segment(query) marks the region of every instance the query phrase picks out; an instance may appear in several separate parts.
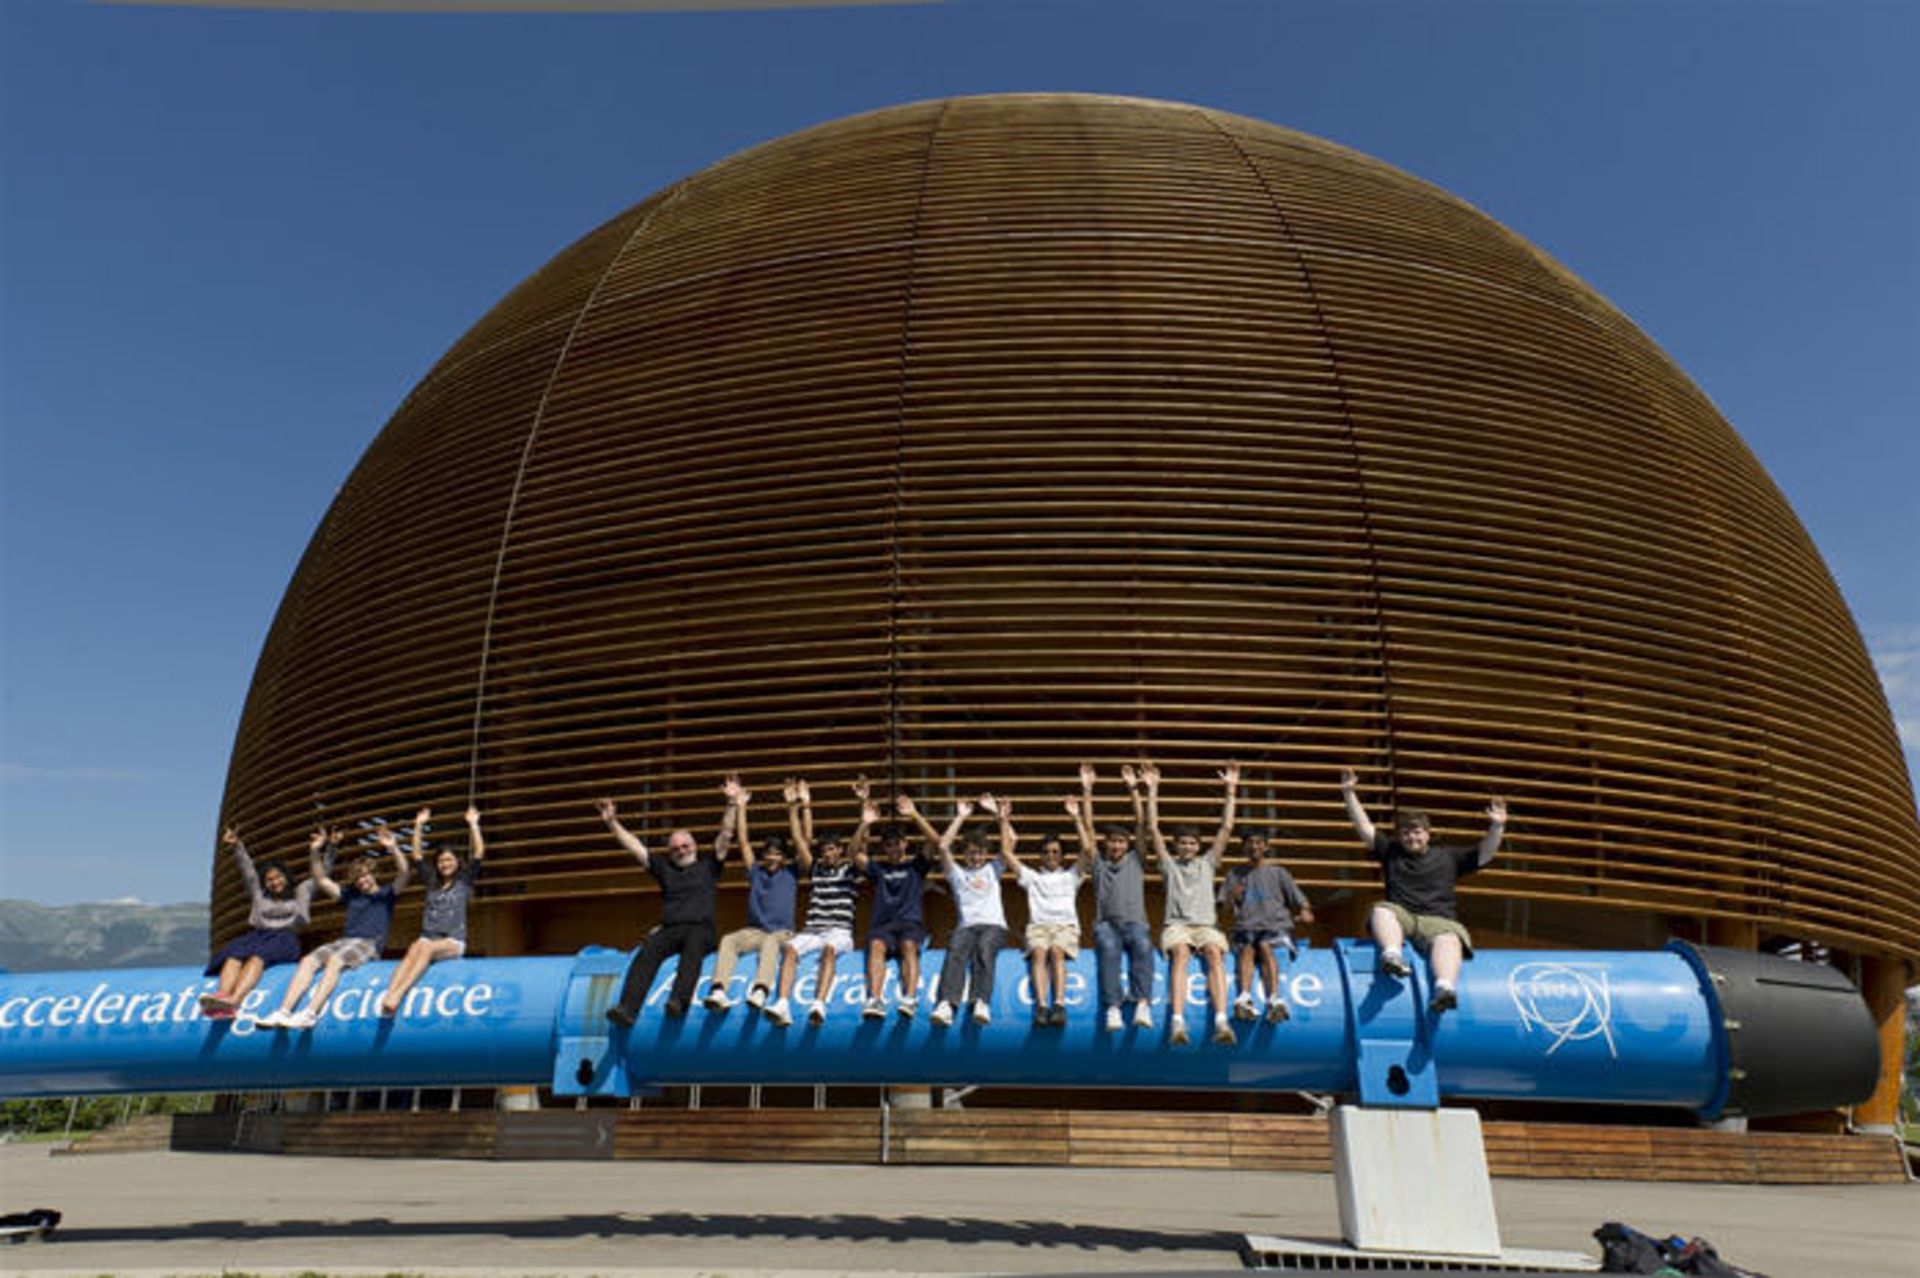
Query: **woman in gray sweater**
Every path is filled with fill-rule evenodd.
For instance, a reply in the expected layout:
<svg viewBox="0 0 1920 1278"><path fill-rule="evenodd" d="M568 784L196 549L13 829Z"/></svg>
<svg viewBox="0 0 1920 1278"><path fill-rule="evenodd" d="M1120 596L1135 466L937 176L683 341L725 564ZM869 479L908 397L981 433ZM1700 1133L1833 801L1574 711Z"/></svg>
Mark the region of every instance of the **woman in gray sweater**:
<svg viewBox="0 0 1920 1278"><path fill-rule="evenodd" d="M216 991L199 996L201 1013L211 1019L231 1019L247 995L253 990L267 967L300 960L299 931L308 924L314 883L307 877L291 888L286 871L273 862L258 870L234 827L224 828L221 841L230 851L252 902L248 922L250 929L213 956L204 972L219 979ZM326 839L325 831L315 831L313 843L316 848Z"/></svg>
<svg viewBox="0 0 1920 1278"><path fill-rule="evenodd" d="M380 1017L396 1016L408 992L432 964L443 959L458 958L465 954L467 934L467 910L485 854L478 808L470 805L464 814L470 837L470 857L465 861L444 845L435 853L434 872L427 881L420 936L410 945L377 1005ZM430 812L423 809L415 828L423 826Z"/></svg>

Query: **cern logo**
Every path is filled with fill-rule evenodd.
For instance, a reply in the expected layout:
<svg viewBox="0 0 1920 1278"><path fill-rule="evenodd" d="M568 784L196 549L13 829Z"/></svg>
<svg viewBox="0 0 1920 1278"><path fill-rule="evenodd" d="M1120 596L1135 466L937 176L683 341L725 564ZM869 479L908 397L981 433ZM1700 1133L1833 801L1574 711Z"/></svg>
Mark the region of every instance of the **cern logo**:
<svg viewBox="0 0 1920 1278"><path fill-rule="evenodd" d="M1605 965L1538 962L1517 965L1508 976L1509 993L1524 1030L1531 1032L1536 1028L1553 1038L1544 1054L1550 1056L1566 1043L1601 1038L1611 1057L1619 1055L1611 1031L1611 994Z"/></svg>

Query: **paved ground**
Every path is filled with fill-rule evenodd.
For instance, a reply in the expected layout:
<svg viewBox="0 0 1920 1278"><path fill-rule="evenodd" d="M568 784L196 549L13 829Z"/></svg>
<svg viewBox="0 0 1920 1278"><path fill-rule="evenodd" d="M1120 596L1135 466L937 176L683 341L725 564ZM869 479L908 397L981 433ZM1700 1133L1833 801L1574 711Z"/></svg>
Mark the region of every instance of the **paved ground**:
<svg viewBox="0 0 1920 1278"><path fill-rule="evenodd" d="M950 1274L1233 1269L1244 1232L1334 1239L1339 1229L1328 1176L1150 1170L905 1168L669 1163L512 1163L298 1158L239 1154L134 1153L52 1158L44 1146L0 1146L0 1212L49 1205L66 1213L55 1240L0 1250L0 1274L217 1274L226 1271L460 1275L809 1272ZM1503 1239L1511 1246L1597 1253L1589 1234L1599 1222L1614 1217L1648 1230L1705 1235L1730 1259L1780 1278L1920 1274L1920 1186L1770 1187L1496 1180Z"/></svg>

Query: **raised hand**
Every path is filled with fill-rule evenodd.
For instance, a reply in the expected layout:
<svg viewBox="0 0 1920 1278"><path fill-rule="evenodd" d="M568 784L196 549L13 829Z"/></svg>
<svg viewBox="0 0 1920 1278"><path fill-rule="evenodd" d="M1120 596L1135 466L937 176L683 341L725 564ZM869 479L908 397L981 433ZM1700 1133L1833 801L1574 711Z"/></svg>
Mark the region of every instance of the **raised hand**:
<svg viewBox="0 0 1920 1278"><path fill-rule="evenodd" d="M1161 776L1160 770L1153 762L1143 760L1139 767L1139 776L1141 781L1150 792L1157 791Z"/></svg>
<svg viewBox="0 0 1920 1278"><path fill-rule="evenodd" d="M731 807L743 807L752 796L744 789L737 773L728 773L723 781L722 791Z"/></svg>
<svg viewBox="0 0 1920 1278"><path fill-rule="evenodd" d="M1355 770L1350 767L1346 767L1341 770L1340 784L1343 791L1351 791L1356 787L1358 778Z"/></svg>
<svg viewBox="0 0 1920 1278"><path fill-rule="evenodd" d="M1505 824L1508 816L1508 810L1506 802L1503 796L1495 796L1489 802L1486 813L1490 821L1497 824Z"/></svg>
<svg viewBox="0 0 1920 1278"><path fill-rule="evenodd" d="M809 783L804 779L796 779L795 790L798 802L803 806L810 805L811 797Z"/></svg>
<svg viewBox="0 0 1920 1278"><path fill-rule="evenodd" d="M1090 792L1094 787L1097 775L1093 764L1084 761L1079 764L1078 773L1083 791Z"/></svg>
<svg viewBox="0 0 1920 1278"><path fill-rule="evenodd" d="M223 846L232 847L238 845L240 838L236 827L229 825L222 828L220 841Z"/></svg>
<svg viewBox="0 0 1920 1278"><path fill-rule="evenodd" d="M999 815L1001 808L1000 801L990 793L983 793L978 800L979 808L991 815Z"/></svg>
<svg viewBox="0 0 1920 1278"><path fill-rule="evenodd" d="M797 782L795 778L788 777L783 783L782 790L782 796L785 803L790 806L797 802Z"/></svg>
<svg viewBox="0 0 1920 1278"><path fill-rule="evenodd" d="M478 829L481 819L481 814L477 806L470 804L463 814L465 822L470 829Z"/></svg>
<svg viewBox="0 0 1920 1278"><path fill-rule="evenodd" d="M910 819L917 816L917 808L911 797L905 794L901 794L896 797L895 804L897 813L902 817Z"/></svg>
<svg viewBox="0 0 1920 1278"><path fill-rule="evenodd" d="M425 829L429 823L432 815L432 807L422 807L416 814L414 821L414 829L419 830Z"/></svg>
<svg viewBox="0 0 1920 1278"><path fill-rule="evenodd" d="M1241 765L1236 761L1231 761L1217 773L1228 790L1237 789L1241 773Z"/></svg>
<svg viewBox="0 0 1920 1278"><path fill-rule="evenodd" d="M971 816L977 806L974 800L966 798L961 798L956 805L957 814L963 818Z"/></svg>
<svg viewBox="0 0 1920 1278"><path fill-rule="evenodd" d="M851 785L852 792L861 803L865 804L871 797L871 789L869 780L862 774Z"/></svg>
<svg viewBox="0 0 1920 1278"><path fill-rule="evenodd" d="M1119 771L1123 782L1130 791L1138 789L1139 783L1139 774L1132 764L1124 764Z"/></svg>
<svg viewBox="0 0 1920 1278"><path fill-rule="evenodd" d="M879 807L869 800L862 800L859 820L862 825L871 825L878 822L880 815Z"/></svg>
<svg viewBox="0 0 1920 1278"><path fill-rule="evenodd" d="M1068 815L1076 821L1080 819L1082 808L1080 796L1074 795L1067 795L1063 801L1063 806Z"/></svg>
<svg viewBox="0 0 1920 1278"><path fill-rule="evenodd" d="M391 828L383 824L375 828L375 839L382 847L390 852L398 849L398 840Z"/></svg>
<svg viewBox="0 0 1920 1278"><path fill-rule="evenodd" d="M615 821L617 810L614 800L608 798L601 798L594 801L596 810L604 822L611 824Z"/></svg>
<svg viewBox="0 0 1920 1278"><path fill-rule="evenodd" d="M309 844L310 853L318 854L327 841L327 831L323 828L317 828L310 837Z"/></svg>

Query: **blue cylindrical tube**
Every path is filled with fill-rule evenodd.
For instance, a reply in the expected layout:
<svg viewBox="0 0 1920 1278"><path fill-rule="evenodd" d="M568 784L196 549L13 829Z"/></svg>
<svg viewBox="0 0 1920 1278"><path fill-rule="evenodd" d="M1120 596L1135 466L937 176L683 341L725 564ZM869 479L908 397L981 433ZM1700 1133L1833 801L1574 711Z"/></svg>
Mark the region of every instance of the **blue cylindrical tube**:
<svg viewBox="0 0 1920 1278"><path fill-rule="evenodd" d="M963 1006L951 1027L934 1027L929 1015L942 952L928 952L917 1015L863 1018L864 980L843 975L828 994L824 1024L809 1024L814 964L804 963L791 1027L741 1004L752 968L735 976L732 1008L668 1017L663 1007L673 963L663 965L636 1026L616 1029L606 1018L629 956L596 949L571 957L457 960L432 966L393 1019L373 1011L393 965L372 964L347 974L320 1024L304 1032L260 1029L256 1018L278 1004L291 968L272 969L233 1021L203 1020L196 999L214 983L190 968L0 975L0 1095L546 1083L561 1095L625 1095L640 1087L686 1083L984 1085L1318 1091L1358 1097L1364 1104L1422 1106L1450 1097L1678 1106L1706 1116L1822 1108L1864 1098L1879 1070L1875 1027L1858 993L1829 967L1685 946L1637 953L1482 950L1464 967L1456 1009L1435 1015L1424 963L1405 980L1376 971L1371 945L1346 941L1280 959L1288 1020L1233 1021L1234 1044L1213 1043L1204 976L1197 963L1187 972L1189 1045L1170 1041L1167 966L1156 963L1152 1028L1104 1029L1092 954L1068 964L1065 1027L1034 1025L1023 957L1001 954L987 1024L976 1024ZM1818 1026L1820 1068L1810 1073L1774 1044L1795 1042L1794 1025Z"/></svg>
<svg viewBox="0 0 1920 1278"><path fill-rule="evenodd" d="M544 1079L551 1067L556 1010L574 959L557 957L445 962L431 967L391 1020L375 1014L394 964L370 964L346 973L318 1025L308 1032L261 1030L255 1020L277 1005L293 968L272 968L233 1020L203 1019L196 1000L216 984L192 968L0 974L0 1094L13 1097L115 1092L251 1090L302 1087L461 1085Z"/></svg>

